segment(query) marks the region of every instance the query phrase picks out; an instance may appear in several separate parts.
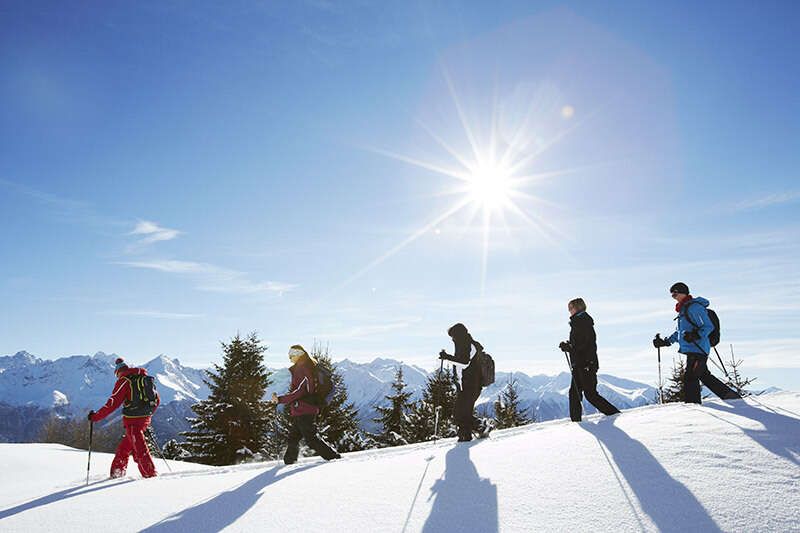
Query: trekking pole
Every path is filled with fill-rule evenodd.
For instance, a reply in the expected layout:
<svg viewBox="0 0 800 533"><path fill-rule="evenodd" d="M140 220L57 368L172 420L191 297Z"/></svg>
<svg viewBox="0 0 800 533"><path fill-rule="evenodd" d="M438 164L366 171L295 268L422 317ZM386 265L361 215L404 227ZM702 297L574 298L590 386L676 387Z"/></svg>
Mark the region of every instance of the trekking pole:
<svg viewBox="0 0 800 533"><path fill-rule="evenodd" d="M660 350L660 346L657 347L658 361L658 372L659 394L659 404L663 404L663 391L662 370L661 355ZM656 338L660 339L660 334L656 334Z"/></svg>
<svg viewBox="0 0 800 533"><path fill-rule="evenodd" d="M171 467L165 458L155 437L152 427L148 427L147 432L150 438L152 444L157 451L159 456L161 457L170 473L172 473Z"/></svg>
<svg viewBox="0 0 800 533"><path fill-rule="evenodd" d="M728 379L730 380L730 376L729 375L722 359L716 347L714 345L713 349L717 356L721 365L722 365L722 369Z"/></svg>
<svg viewBox="0 0 800 533"><path fill-rule="evenodd" d="M93 421L90 421L90 429L89 436L88 453L87 468L86 485L89 485L90 466L91 458L92 445L93 431Z"/></svg>
<svg viewBox="0 0 800 533"><path fill-rule="evenodd" d="M566 360L570 374L572 371L572 367L571 362L568 351L564 350L564 352Z"/></svg>
<svg viewBox="0 0 800 533"><path fill-rule="evenodd" d="M438 435L438 426L440 413L442 406L435 406L435 418L434 433L433 437L434 443L437 441ZM444 359L440 357L440 368L437 377L440 378L443 371L443 365Z"/></svg>

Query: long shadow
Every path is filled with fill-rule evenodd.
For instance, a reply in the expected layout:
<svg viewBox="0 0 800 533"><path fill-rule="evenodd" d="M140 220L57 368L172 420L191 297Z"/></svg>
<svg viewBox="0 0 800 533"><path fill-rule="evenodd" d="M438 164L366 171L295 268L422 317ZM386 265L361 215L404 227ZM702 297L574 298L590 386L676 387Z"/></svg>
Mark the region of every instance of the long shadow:
<svg viewBox="0 0 800 533"><path fill-rule="evenodd" d="M788 416L772 411L757 408L742 400L723 405L711 403L703 405L704 407L727 413L731 413L751 419L763 425L764 429L753 429L743 427L730 420L708 413L718 419L738 428L761 446L777 456L785 458L796 465L800 465L800 419Z"/></svg>
<svg viewBox="0 0 800 533"><path fill-rule="evenodd" d="M0 520L10 517L25 511L33 509L78 496L128 483L134 480L128 480L116 482L100 486L95 486L101 483L104 483L109 480L102 480L90 484L88 489L86 485L74 487L50 494L18 505L4 510L0 511Z"/></svg>
<svg viewBox="0 0 800 533"><path fill-rule="evenodd" d="M614 425L615 419L605 419L596 424L584 423L578 426L594 435L605 449L611 453L610 459L625 479L638 500L642 510L647 514L659 530L663 532L673 531L678 532L694 531L717 532L721 531L708 512L687 487L672 477L642 443L632 438ZM692 457L687 457L686 461L691 461Z"/></svg>
<svg viewBox="0 0 800 533"><path fill-rule="evenodd" d="M157 532L172 533L176 531L190 531L194 533L217 532L232 524L254 506L261 496L260 491L266 487L293 474L318 466L316 463L293 468L282 474L277 473L284 466L276 466L258 475L234 489L222 493L210 499L176 513L145 529L141 532Z"/></svg>
<svg viewBox="0 0 800 533"><path fill-rule="evenodd" d="M444 477L436 481L431 489L431 497L436 497L432 509L423 527L423 533L440 533L474 531L484 533L498 532L498 512L497 487L488 479L480 477L469 456L470 448L477 443L467 444L461 443L452 448L446 455L446 467Z"/></svg>

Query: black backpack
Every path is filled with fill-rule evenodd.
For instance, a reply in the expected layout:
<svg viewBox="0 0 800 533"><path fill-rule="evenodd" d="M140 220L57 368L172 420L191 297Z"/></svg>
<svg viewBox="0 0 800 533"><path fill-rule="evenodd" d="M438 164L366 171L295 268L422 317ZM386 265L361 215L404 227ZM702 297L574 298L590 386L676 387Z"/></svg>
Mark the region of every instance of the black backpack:
<svg viewBox="0 0 800 533"><path fill-rule="evenodd" d="M493 358L488 354L482 351L475 355L480 358L479 362L481 371L481 386L484 387L491 385L495 382L495 364Z"/></svg>
<svg viewBox="0 0 800 533"><path fill-rule="evenodd" d="M713 309L705 308L714 328L709 334L710 347L714 347L718 345L720 341L720 324L719 317ZM685 317L696 329L699 326L692 321L688 312L688 309L691 303L686 306Z"/></svg>
<svg viewBox="0 0 800 533"><path fill-rule="evenodd" d="M131 395L130 400L126 400L123 409L123 414L130 417L138 417L151 416L159 402L159 398L155 383L155 377L141 374L135 374L126 377L129 382L131 391Z"/></svg>
<svg viewBox="0 0 800 533"><path fill-rule="evenodd" d="M335 391L331 373L327 368L321 365L316 364L312 372L315 384L315 392L308 398L317 406L323 406L328 404L332 398Z"/></svg>

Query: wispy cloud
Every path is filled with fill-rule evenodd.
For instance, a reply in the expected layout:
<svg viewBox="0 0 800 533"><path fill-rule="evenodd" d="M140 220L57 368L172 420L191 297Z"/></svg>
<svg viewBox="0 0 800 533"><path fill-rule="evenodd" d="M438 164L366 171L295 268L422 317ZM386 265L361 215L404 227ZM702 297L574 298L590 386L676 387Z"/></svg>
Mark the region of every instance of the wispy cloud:
<svg viewBox="0 0 800 533"><path fill-rule="evenodd" d="M201 314L165 312L154 310L113 310L101 312L99 314L115 316L122 316L148 318L160 319L179 320L201 318L206 315Z"/></svg>
<svg viewBox="0 0 800 533"><path fill-rule="evenodd" d="M246 273L206 263L175 260L159 260L117 262L116 264L135 268L148 269L172 274L193 276L197 281L197 289L206 291L235 294L281 294L294 290L298 285L283 282L271 281L252 281Z"/></svg>
<svg viewBox="0 0 800 533"><path fill-rule="evenodd" d="M774 193L759 197L745 200L734 204L733 211L746 211L762 209L778 205L790 203L800 200L800 191L784 191L786 192Z"/></svg>
<svg viewBox="0 0 800 533"><path fill-rule="evenodd" d="M143 220L139 220L134 229L128 235L144 236L136 243L141 246L163 241L168 241L176 238L183 233L178 230L162 227L154 222Z"/></svg>
<svg viewBox="0 0 800 533"><path fill-rule="evenodd" d="M0 178L0 186L15 193L29 198L46 209L47 213L70 222L91 226L96 229L107 230L109 226L117 227L126 223L122 220L110 217L103 216L95 212L89 203L60 196L32 188L26 185L2 178Z"/></svg>

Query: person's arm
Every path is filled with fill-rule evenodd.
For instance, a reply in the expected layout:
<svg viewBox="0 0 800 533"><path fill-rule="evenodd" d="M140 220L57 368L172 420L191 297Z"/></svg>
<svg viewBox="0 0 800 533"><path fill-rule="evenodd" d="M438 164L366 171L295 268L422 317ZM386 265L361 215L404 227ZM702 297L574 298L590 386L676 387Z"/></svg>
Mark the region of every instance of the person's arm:
<svg viewBox="0 0 800 533"><path fill-rule="evenodd" d="M286 394L278 397L278 403L285 404L293 403L307 395L314 394L315 386L310 370L306 367L302 367L295 370L301 373L301 379L297 387Z"/></svg>
<svg viewBox="0 0 800 533"><path fill-rule="evenodd" d="M713 330L714 328L713 324L709 318L706 309L703 305L698 304L694 305L691 305L687 311L691 322L694 326L698 334L702 338L707 338Z"/></svg>
<svg viewBox="0 0 800 533"><path fill-rule="evenodd" d="M91 420L93 422L98 422L102 420L118 408L130 394L130 386L128 380L123 377L116 382L114 390L104 406L92 415Z"/></svg>
<svg viewBox="0 0 800 533"><path fill-rule="evenodd" d="M669 336L665 338L664 339L668 346L675 342L679 340L679 333L677 327L676 330Z"/></svg>

